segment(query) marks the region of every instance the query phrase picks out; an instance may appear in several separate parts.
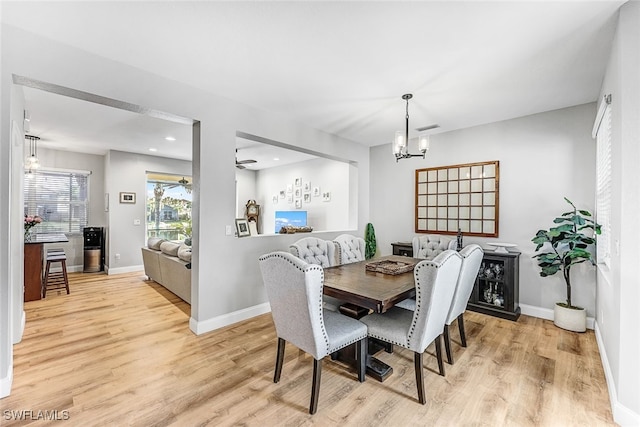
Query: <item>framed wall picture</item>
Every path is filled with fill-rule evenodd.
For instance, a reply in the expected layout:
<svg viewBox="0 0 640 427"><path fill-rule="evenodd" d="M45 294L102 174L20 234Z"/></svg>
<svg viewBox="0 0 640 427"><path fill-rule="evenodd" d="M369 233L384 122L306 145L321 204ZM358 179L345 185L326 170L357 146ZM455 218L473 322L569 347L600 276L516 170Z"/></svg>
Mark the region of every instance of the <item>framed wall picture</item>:
<svg viewBox="0 0 640 427"><path fill-rule="evenodd" d="M499 161L482 162L421 169L415 170L415 187L416 191L415 208L415 233L431 233L456 235L459 229L465 235L483 237L498 237L499 225Z"/></svg>
<svg viewBox="0 0 640 427"><path fill-rule="evenodd" d="M302 205L302 200L300 199L296 199L295 202L295 208L297 209L301 209Z"/></svg>
<svg viewBox="0 0 640 427"><path fill-rule="evenodd" d="M120 203L136 204L136 193L132 192L121 192L119 193L119 197Z"/></svg>
<svg viewBox="0 0 640 427"><path fill-rule="evenodd" d="M297 187L301 187L302 183L302 178L298 177L300 178L295 178L294 182L294 186Z"/></svg>
<svg viewBox="0 0 640 427"><path fill-rule="evenodd" d="M303 199L305 203L310 203L311 201L311 193L304 193L303 195Z"/></svg>
<svg viewBox="0 0 640 427"><path fill-rule="evenodd" d="M305 192L309 192L311 187L311 185L309 181L305 181L303 184L303 189Z"/></svg>
<svg viewBox="0 0 640 427"><path fill-rule="evenodd" d="M249 225L247 220L243 218L236 218L235 221L237 236L239 237L243 237L250 236L250 232Z"/></svg>
<svg viewBox="0 0 640 427"><path fill-rule="evenodd" d="M313 188L313 196L315 197L319 197L321 195L321 191L319 186L317 186Z"/></svg>

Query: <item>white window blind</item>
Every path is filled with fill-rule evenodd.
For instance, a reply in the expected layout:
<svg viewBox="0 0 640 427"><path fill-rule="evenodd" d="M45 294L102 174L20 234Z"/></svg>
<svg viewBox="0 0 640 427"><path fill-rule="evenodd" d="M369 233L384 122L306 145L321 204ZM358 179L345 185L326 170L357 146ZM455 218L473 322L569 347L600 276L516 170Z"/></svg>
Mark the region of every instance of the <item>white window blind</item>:
<svg viewBox="0 0 640 427"><path fill-rule="evenodd" d="M89 209L89 172L78 172L43 170L38 170L31 172L25 171L24 200L24 215L39 215L44 221L34 229L39 233L81 233L88 223Z"/></svg>
<svg viewBox="0 0 640 427"><path fill-rule="evenodd" d="M611 253L611 203L612 181L611 170L612 118L612 110L609 97L602 100L606 105L600 122L596 132L597 158L596 220L601 226L601 233L597 238L597 262L609 266Z"/></svg>

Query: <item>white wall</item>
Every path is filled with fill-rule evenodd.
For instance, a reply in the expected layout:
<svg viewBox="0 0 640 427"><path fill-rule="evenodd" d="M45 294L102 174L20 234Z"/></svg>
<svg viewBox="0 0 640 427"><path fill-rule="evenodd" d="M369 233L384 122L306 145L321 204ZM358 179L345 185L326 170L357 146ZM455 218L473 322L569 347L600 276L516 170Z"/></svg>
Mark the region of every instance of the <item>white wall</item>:
<svg viewBox="0 0 640 427"><path fill-rule="evenodd" d="M202 333L265 311L267 300L257 262L258 256L275 249L285 249L299 236L291 235L275 235L252 239L239 239L225 235L226 225L233 225L236 211L235 178L235 143L237 130L355 162L359 170L357 182L358 191L357 232L363 235L369 209L369 152L367 147L290 121L286 116L257 109L204 92L186 84L182 84L15 28L2 25L2 93L9 93L12 87L12 74L89 92L153 109L195 119L197 134L193 149L194 241L193 245L192 298L190 328L197 333ZM121 259L137 256L145 239L132 229L134 217L144 218L144 212L133 211L142 204L136 204L111 215L108 226L109 254L121 253ZM138 184L117 176L116 165L105 165L105 172L115 180L105 182L105 191L112 196L119 191L145 192ZM10 309L7 294L10 286L4 272L12 249L11 244L0 245L0 269L3 273L0 313ZM6 144L2 144L0 195L8 201L9 189L8 170L12 166ZM1 120L1 140L6 141L9 135L10 99L2 99ZM0 375L10 376L10 353L5 349L10 337L3 335L0 339L5 347L0 356ZM7 215L0 214L1 237L7 237L9 226ZM319 233L318 237L331 239L339 233ZM126 241L126 247L113 247L115 242ZM118 231L121 223L123 232Z"/></svg>
<svg viewBox="0 0 640 427"><path fill-rule="evenodd" d="M569 207L562 197L567 197L579 207L593 211L594 201L594 185L595 143L590 135L596 110L593 103L436 135L431 138L431 147L426 159L412 159L395 161L389 145L371 148L371 219L375 228L379 248L382 254L392 253L390 243L397 241L409 241L414 235L415 169L496 160L500 160L500 175L499 238L495 239L464 237L464 244L475 242L487 247L485 243L491 241L515 243L520 253L520 304L529 305L522 310L552 309L555 303L566 299L564 281L561 275L542 278L533 256L535 247L531 240L539 229L553 227L553 219ZM594 316L595 298L595 270L585 265L572 269L573 303L585 307L589 316Z"/></svg>
<svg viewBox="0 0 640 427"><path fill-rule="evenodd" d="M107 239L109 248L106 259L109 274L136 270L142 268L142 257L140 248L146 245L146 225L147 172L156 172L180 175L192 175L192 162L146 155L136 154L112 150L108 154L107 159L109 172L105 179L105 189L109 196L109 225ZM119 204L119 192L136 192L136 204ZM140 220L140 225L135 225L133 220ZM115 258L119 253L119 259Z"/></svg>
<svg viewBox="0 0 640 427"><path fill-rule="evenodd" d="M89 226L105 227L107 223L107 216L104 210L104 156L56 150L38 147L38 157L43 168L51 168L90 171L89 186ZM62 247L65 251L67 258L67 267L69 271L82 271L84 262L83 253L83 235L69 235L69 243L55 244L56 247Z"/></svg>
<svg viewBox="0 0 640 427"><path fill-rule="evenodd" d="M614 420L622 425L640 425L640 335L637 328L638 304L640 300L640 251L637 225L640 208L640 186L638 182L638 165L640 161L640 17L640 2L627 2L620 10L619 21L601 92L601 94L612 94L612 220L611 224L612 242L611 269L599 268L597 279L597 329L601 354L608 382Z"/></svg>
<svg viewBox="0 0 640 427"><path fill-rule="evenodd" d="M301 210L307 210L307 223L316 231L326 231L345 230L349 228L349 211L350 189L348 184L350 179L349 164L332 160L318 158L280 167L265 169L257 172L256 181L256 196L262 212L262 232L266 234L275 234L275 211L290 210L297 210L295 206L295 194L291 205L287 201L287 197L280 199L274 204L272 198L282 190L286 191L287 185L292 185L295 192L294 180L301 177L303 184L309 182L311 198L309 203L302 202ZM324 201L321 194L325 192L329 192L331 196L329 201ZM313 196L313 187L318 187L321 192L320 196Z"/></svg>

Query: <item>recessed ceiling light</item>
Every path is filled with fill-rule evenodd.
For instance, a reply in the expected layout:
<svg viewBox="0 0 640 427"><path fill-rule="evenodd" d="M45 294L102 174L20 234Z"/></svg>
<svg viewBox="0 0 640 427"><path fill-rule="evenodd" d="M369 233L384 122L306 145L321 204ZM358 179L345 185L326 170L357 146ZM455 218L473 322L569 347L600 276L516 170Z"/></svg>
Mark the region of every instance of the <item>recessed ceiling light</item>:
<svg viewBox="0 0 640 427"><path fill-rule="evenodd" d="M149 148L149 151L153 152L157 152L158 150L155 148Z"/></svg>
<svg viewBox="0 0 640 427"><path fill-rule="evenodd" d="M171 136L167 136L166 138L165 136L165 140L170 141L175 141L176 139L176 138Z"/></svg>
<svg viewBox="0 0 640 427"><path fill-rule="evenodd" d="M278 161L281 160L277 157L274 157L273 159L274 161Z"/></svg>

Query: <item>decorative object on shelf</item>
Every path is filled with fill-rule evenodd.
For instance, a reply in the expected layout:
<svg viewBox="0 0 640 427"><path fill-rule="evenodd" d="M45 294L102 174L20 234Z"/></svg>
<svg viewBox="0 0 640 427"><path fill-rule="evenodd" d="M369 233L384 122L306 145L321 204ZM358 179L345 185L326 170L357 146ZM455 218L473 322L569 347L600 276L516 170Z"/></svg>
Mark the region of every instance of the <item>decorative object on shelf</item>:
<svg viewBox="0 0 640 427"><path fill-rule="evenodd" d="M135 204L136 202L136 193L132 192L120 192L119 195L119 199L121 204Z"/></svg>
<svg viewBox="0 0 640 427"><path fill-rule="evenodd" d="M260 206L255 200L251 199L246 202L246 211L245 216L248 222L255 224L255 232L250 234L254 235L258 234L259 222L260 210Z"/></svg>
<svg viewBox="0 0 640 427"><path fill-rule="evenodd" d="M306 232L312 232L313 228L309 226L284 226L279 230L279 234L292 234Z"/></svg>
<svg viewBox="0 0 640 427"><path fill-rule="evenodd" d="M25 163L24 168L31 173L36 169L40 168L40 163L37 154L37 143L40 139L39 137L31 135L25 135L25 139L29 142L29 155L25 159Z"/></svg>
<svg viewBox="0 0 640 427"><path fill-rule="evenodd" d="M409 153L408 143L409 141L409 117L408 108L409 100L414 96L411 94L404 94L401 98L406 101L405 131L404 136L400 130L396 132L393 144L393 152L397 162L399 159L403 159L415 157L421 157L424 159L429 148L429 136L423 133L419 134L418 143L420 154L413 154Z"/></svg>
<svg viewBox="0 0 640 427"><path fill-rule="evenodd" d="M236 220L235 218L236 232L238 237L243 237L250 236L250 231L249 227L248 222L246 219L242 218L237 218Z"/></svg>
<svg viewBox="0 0 640 427"><path fill-rule="evenodd" d="M498 237L499 225L499 160L428 168L416 169L415 174L416 202L415 207L415 233L431 233L455 235L459 230L467 236L488 237Z"/></svg>
<svg viewBox="0 0 640 427"><path fill-rule="evenodd" d="M42 218L37 215L33 216L29 215L24 215L24 242L31 242L32 238L33 228L42 222Z"/></svg>
<svg viewBox="0 0 640 427"><path fill-rule="evenodd" d="M542 277L552 276L559 271L562 271L566 286L566 302L557 302L554 308L554 323L558 327L576 332L586 332L586 310L581 307L573 306L571 299L571 290L570 272L572 266L587 261L594 265L596 264L592 254L588 249L596 245L596 238L585 235L582 230L591 230L596 234L601 234L601 226L594 221L590 212L586 210L578 210L572 202L565 197L565 201L571 205L573 209L552 220L558 226L545 230L539 230L531 241L536 244L535 252L539 251L544 248L548 251L532 256L538 260L538 265L541 269L540 273Z"/></svg>
<svg viewBox="0 0 640 427"><path fill-rule="evenodd" d="M364 239L365 241L365 259L370 259L374 257L376 252L377 246L375 231L372 223L367 223L365 230L365 235Z"/></svg>
<svg viewBox="0 0 640 427"><path fill-rule="evenodd" d="M506 253L510 252L506 249L508 248L512 248L517 246L516 244L497 242L488 242L487 245L492 246L496 249L493 250L497 253Z"/></svg>
<svg viewBox="0 0 640 427"><path fill-rule="evenodd" d="M478 273L467 307L470 310L515 321L519 318L521 311L519 304L519 252L500 253L496 251L485 252Z"/></svg>

